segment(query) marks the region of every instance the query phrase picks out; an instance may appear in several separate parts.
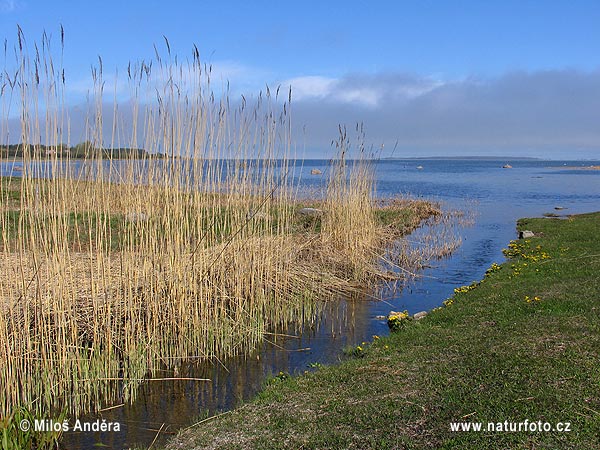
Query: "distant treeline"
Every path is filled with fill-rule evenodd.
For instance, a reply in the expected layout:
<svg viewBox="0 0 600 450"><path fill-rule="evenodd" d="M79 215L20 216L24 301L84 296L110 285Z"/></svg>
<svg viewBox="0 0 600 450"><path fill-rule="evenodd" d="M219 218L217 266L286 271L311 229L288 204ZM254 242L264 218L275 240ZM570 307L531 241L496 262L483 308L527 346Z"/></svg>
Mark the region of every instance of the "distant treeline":
<svg viewBox="0 0 600 450"><path fill-rule="evenodd" d="M137 148L98 148L94 146L89 142L83 142L71 147L65 144L51 145L51 146L40 144L29 144L27 148L21 143L4 146L0 146L0 158L23 158L26 152L29 157L36 159L56 156L59 157L76 159L93 158L102 155L103 158L119 159L132 158L142 158L150 154L145 150ZM161 154L153 154L154 157L161 157Z"/></svg>

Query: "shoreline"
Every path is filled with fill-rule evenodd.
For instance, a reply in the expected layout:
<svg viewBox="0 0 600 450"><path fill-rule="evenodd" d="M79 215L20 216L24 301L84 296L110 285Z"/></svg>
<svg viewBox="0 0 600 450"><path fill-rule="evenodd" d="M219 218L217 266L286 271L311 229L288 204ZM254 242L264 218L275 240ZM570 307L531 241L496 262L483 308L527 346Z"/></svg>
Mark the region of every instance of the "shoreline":
<svg viewBox="0 0 600 450"><path fill-rule="evenodd" d="M600 325L598 313L600 287L590 279L597 277L600 261L597 257L600 247L592 232L600 221L600 213L571 216L569 220L523 219L518 221L519 230L534 230L535 237L511 242L504 254L511 259L500 265L493 265L482 281L473 286L456 289L454 297L419 321L406 321L401 330L356 348L345 362L296 377L272 380L254 400L228 414L203 421L202 425L182 431L166 445L165 449L220 448L293 448L301 446L313 448L422 448L452 445L461 448L489 447L514 448L525 444L551 448L566 447L591 448L596 442L594 414L577 414L584 410L597 411L600 406L600 387L583 381L593 379L597 360L600 356L600 337L592 331ZM450 424L521 422L526 419L554 426L566 421L575 433L458 433L450 431ZM581 257L586 257L586 267L581 267Z"/></svg>

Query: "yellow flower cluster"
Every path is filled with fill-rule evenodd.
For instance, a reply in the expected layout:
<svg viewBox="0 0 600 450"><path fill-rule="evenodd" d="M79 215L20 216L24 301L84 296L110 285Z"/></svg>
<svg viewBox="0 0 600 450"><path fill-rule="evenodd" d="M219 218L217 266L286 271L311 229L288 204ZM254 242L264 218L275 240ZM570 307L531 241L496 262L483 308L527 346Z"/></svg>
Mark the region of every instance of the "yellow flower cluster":
<svg viewBox="0 0 600 450"><path fill-rule="evenodd" d="M513 258L520 257L530 261L537 262L543 260L550 259L551 257L547 252L543 251L541 245L538 245L532 249L530 247L530 242L527 240L522 242L518 241L511 241L508 246L508 248L503 250L504 255L509 258Z"/></svg>
<svg viewBox="0 0 600 450"><path fill-rule="evenodd" d="M508 245L508 248L502 250L503 254L508 258L514 258L522 255L529 245L529 241L525 241L521 242L512 240Z"/></svg>
<svg viewBox="0 0 600 450"><path fill-rule="evenodd" d="M474 289L482 283L480 282L475 281L470 284L471 285L466 286L462 286L454 289L454 293L456 294L465 293L470 291ZM454 304L454 298L448 298L442 302L445 307L448 307Z"/></svg>
<svg viewBox="0 0 600 450"><path fill-rule="evenodd" d="M273 381L283 381L291 377L290 376L288 373L281 371L278 374L273 377Z"/></svg>
<svg viewBox="0 0 600 450"><path fill-rule="evenodd" d="M470 291L476 288L480 283L475 281L470 284L471 285L466 286L462 286L458 288L455 288L454 291L456 293L465 293Z"/></svg>
<svg viewBox="0 0 600 450"><path fill-rule="evenodd" d="M511 268L513 269L512 274L513 275L509 276L509 279L511 279L514 277L521 275L521 269L523 268L515 264L511 264Z"/></svg>
<svg viewBox="0 0 600 450"><path fill-rule="evenodd" d="M387 324L391 331L397 331L404 327L405 323L411 318L406 310L402 312L391 312L388 317Z"/></svg>
<svg viewBox="0 0 600 450"><path fill-rule="evenodd" d="M526 240L524 241L511 241L508 246L508 248L503 250L503 253L510 258L521 258L523 260L535 263L544 260L551 259L551 255L542 249L541 245L538 245L533 248L530 248L530 242ZM523 262L520 264L512 264L511 267L513 270L509 279L521 275L523 269L524 269L528 266L528 262ZM540 271L537 267L534 272L538 272Z"/></svg>
<svg viewBox="0 0 600 450"><path fill-rule="evenodd" d="M346 353L352 355L356 357L363 357L368 348L372 343L370 342L363 341L360 345L355 346L345 350ZM380 336L376 335L373 335L373 342L374 342L380 339ZM397 313L400 314L405 314L403 313Z"/></svg>
<svg viewBox="0 0 600 450"><path fill-rule="evenodd" d="M541 297L537 296L535 296L532 298L528 297L530 296L525 296L524 300L525 300L526 303L540 302L542 300Z"/></svg>
<svg viewBox="0 0 600 450"><path fill-rule="evenodd" d="M501 270L502 267L498 264L494 262L486 271L485 274L485 276L489 276L491 274L500 270Z"/></svg>
<svg viewBox="0 0 600 450"><path fill-rule="evenodd" d="M538 254L522 255L523 257L524 258L531 261L536 262L543 260L550 259L551 257L549 254L541 250Z"/></svg>
<svg viewBox="0 0 600 450"><path fill-rule="evenodd" d="M406 310L403 312L394 312L394 313L390 315L390 318L401 320L407 319L409 316L407 311Z"/></svg>

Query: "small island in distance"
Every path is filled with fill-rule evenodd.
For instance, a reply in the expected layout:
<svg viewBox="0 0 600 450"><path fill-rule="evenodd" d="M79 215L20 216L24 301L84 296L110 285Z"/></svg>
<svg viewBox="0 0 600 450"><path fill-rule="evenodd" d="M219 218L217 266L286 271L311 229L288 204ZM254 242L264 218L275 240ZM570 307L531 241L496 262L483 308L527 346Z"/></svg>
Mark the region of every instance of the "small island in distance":
<svg viewBox="0 0 600 450"><path fill-rule="evenodd" d="M28 149L21 143L0 146L0 159L24 159L26 152L31 159L39 159L56 157L60 158L81 159L100 157L114 159L141 159L149 156L161 158L166 155L159 153L149 153L145 149L124 147L116 148L99 148L95 146L90 142L86 141L70 147L66 144L53 145L33 144L28 144Z"/></svg>

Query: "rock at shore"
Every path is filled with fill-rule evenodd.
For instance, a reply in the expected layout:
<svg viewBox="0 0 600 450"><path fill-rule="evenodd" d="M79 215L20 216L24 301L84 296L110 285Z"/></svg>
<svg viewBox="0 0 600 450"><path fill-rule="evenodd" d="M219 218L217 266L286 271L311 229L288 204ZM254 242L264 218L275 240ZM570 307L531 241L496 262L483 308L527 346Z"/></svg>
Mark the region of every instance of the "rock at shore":
<svg viewBox="0 0 600 450"><path fill-rule="evenodd" d="M421 311L421 312L416 313L413 315L413 319L415 320L419 320L427 316L429 314L425 311Z"/></svg>
<svg viewBox="0 0 600 450"><path fill-rule="evenodd" d="M525 239L535 237L535 235L532 231L526 230L519 232L519 239Z"/></svg>
<svg viewBox="0 0 600 450"><path fill-rule="evenodd" d="M296 212L300 215L301 215L309 217L319 217L323 215L323 210L317 208L313 208L307 207L306 208L302 208Z"/></svg>

